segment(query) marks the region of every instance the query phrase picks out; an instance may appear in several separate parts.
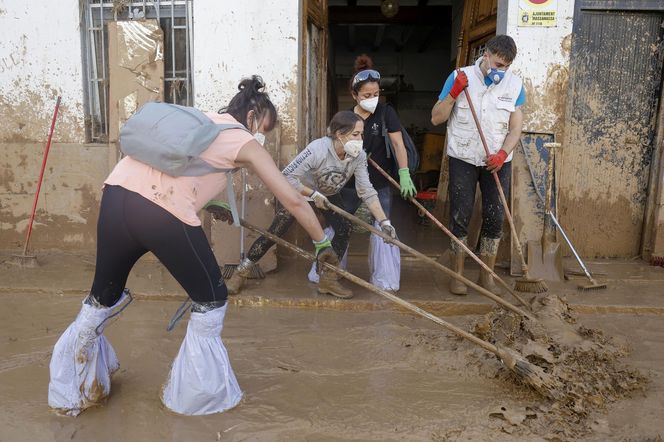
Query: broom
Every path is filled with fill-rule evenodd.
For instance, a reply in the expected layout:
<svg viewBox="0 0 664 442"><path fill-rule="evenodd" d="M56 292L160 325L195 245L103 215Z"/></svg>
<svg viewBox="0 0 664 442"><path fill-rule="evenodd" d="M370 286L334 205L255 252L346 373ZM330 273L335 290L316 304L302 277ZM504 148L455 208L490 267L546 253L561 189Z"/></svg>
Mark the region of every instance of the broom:
<svg viewBox="0 0 664 442"><path fill-rule="evenodd" d="M56 102L46 145L44 152L40 173L38 180L31 213L26 234L26 237L22 254L18 255L12 255L6 263L13 264L25 267L39 267L39 263L36 256L28 254L28 247L31 236L38 201L43 179L48 156L51 145L57 117L61 101L61 96L58 96Z"/></svg>
<svg viewBox="0 0 664 442"><path fill-rule="evenodd" d="M522 292L539 293L547 292L548 288L545 283L541 278L535 278L531 277L524 257L523 252L511 213L499 179L497 173L492 173L507 218L520 260L523 276L515 281L515 290ZM490 152L479 121L477 116L468 90L464 87L464 92L475 123L477 127L486 156L490 157ZM459 68L456 73L460 73Z"/></svg>
<svg viewBox="0 0 664 442"><path fill-rule="evenodd" d="M362 279L346 271L327 263L322 263L326 269L337 273L349 280L409 310L442 326L453 333L479 346L483 349L497 356L502 363L522 381L546 397L555 400L559 399L562 395L560 382L541 368L531 363L517 352L510 348L496 346L473 335L390 293L377 287ZM243 219L240 224L251 230L266 237L272 241L291 250L300 256L311 261L316 261L314 255L300 248L277 236L250 224Z"/></svg>
<svg viewBox="0 0 664 442"><path fill-rule="evenodd" d="M493 278L524 306L528 307L528 304L518 295L514 291L510 286L491 269L473 252L435 217L414 197L410 197L409 200L423 213L452 240L464 250L466 254L467 254L485 270L490 273ZM396 189L400 191L400 185L372 159L368 158L369 163L389 181Z"/></svg>
<svg viewBox="0 0 664 442"><path fill-rule="evenodd" d="M246 199L246 180L245 169L241 169L241 184L242 188L241 201L241 216L243 219L245 215ZM251 267L249 272L248 279L261 279L265 278L265 275L258 263L254 263ZM240 263L233 263L231 264L225 264L221 271L223 278L226 280L230 279ZM241 224L240 229L240 262L245 259L244 238L244 228Z"/></svg>
<svg viewBox="0 0 664 442"><path fill-rule="evenodd" d="M575 249L571 241L568 237L554 214L550 209L549 205L545 205L545 216L549 216L565 240L572 251L576 259L583 271L580 275L584 275L588 278L589 282L588 284L579 284L578 289L582 291L594 290L607 288L607 284L597 282L585 265ZM528 151L519 140L532 181L535 193L542 204L545 202L537 186Z"/></svg>
<svg viewBox="0 0 664 442"><path fill-rule="evenodd" d="M578 290L585 291L603 289L607 288L607 283L600 283L594 279L592 275L585 265L584 263L573 246L570 240L562 228L554 214L549 210L546 212L551 218L562 235L565 240L572 251L576 259L589 281L589 284L578 284Z"/></svg>

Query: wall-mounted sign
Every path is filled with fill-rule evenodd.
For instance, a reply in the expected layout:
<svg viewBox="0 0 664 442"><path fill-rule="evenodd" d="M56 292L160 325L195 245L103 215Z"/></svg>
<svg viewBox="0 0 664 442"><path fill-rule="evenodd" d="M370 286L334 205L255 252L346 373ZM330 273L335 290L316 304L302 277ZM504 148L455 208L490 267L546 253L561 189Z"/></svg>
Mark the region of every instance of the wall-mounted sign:
<svg viewBox="0 0 664 442"><path fill-rule="evenodd" d="M558 0L519 0L519 7L518 26L553 27L551 26L556 26L556 20Z"/></svg>

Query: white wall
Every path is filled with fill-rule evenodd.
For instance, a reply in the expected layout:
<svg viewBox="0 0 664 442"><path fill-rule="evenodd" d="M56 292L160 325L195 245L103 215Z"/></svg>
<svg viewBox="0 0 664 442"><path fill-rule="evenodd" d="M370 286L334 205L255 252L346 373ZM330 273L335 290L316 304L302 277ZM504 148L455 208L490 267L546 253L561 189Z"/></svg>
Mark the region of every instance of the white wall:
<svg viewBox="0 0 664 442"><path fill-rule="evenodd" d="M259 73L265 81L272 101L279 109L282 126L295 126L296 120L298 46L300 13L298 0L246 0L229 7L229 3L216 0L196 0L194 4L194 34L193 55L195 103L198 108L209 110L217 110L234 96L241 78Z"/></svg>
<svg viewBox="0 0 664 442"><path fill-rule="evenodd" d="M277 160L280 154L284 158L292 157L297 152L298 90L299 35L300 15L299 0L246 0L238 3L214 0L196 0L194 4L194 27L193 58L195 106L201 109L215 111L227 103L238 92L237 85L242 78L256 74L261 75L266 83L266 89L279 114L281 136L277 139L275 130L268 134L267 148ZM274 197L253 174L248 173L247 219L266 228L274 214ZM211 229L211 239L216 257L220 263L237 263L239 254L239 229L217 222ZM272 248L259 263L264 271L273 270L276 265L275 254L276 248ZM245 252L256 237L249 232L245 238ZM239 185L236 185L236 198L239 202Z"/></svg>
<svg viewBox="0 0 664 442"><path fill-rule="evenodd" d="M506 16L499 16L498 23L506 23L506 34L514 38L518 52L517 57L512 65L512 69L522 77L526 91L526 103L523 108L524 118L523 130L528 132L554 133L556 141L562 142L564 138L566 108L571 46L572 25L574 9L574 0L558 0L557 23L556 27L518 27L519 0L505 0L499 4L499 14L504 12ZM525 245L530 240L540 240L542 233L542 216L538 209L537 198L532 190L531 179L524 157L519 146L517 146L512 164L512 211L521 244ZM531 147L530 153L536 171L543 175L544 163ZM520 270L517 252L512 248L512 270L518 274ZM513 248L516 242L512 241Z"/></svg>
<svg viewBox="0 0 664 442"><path fill-rule="evenodd" d="M61 142L84 142L84 127L81 37L79 26L79 0L60 0L56 3L49 1L0 0L0 28L2 32L2 41L0 45L0 120L2 124L0 131L0 141L27 141L44 140L47 136L57 95L62 95L62 103L54 140Z"/></svg>
<svg viewBox="0 0 664 442"><path fill-rule="evenodd" d="M519 0L509 0L507 10L507 34L514 38L518 49L518 55L511 68L522 77L528 94L527 103L524 109L524 130L531 131L558 132L556 137L562 141L562 130L569 73L572 25L574 9L574 0L558 0L557 27L518 27Z"/></svg>

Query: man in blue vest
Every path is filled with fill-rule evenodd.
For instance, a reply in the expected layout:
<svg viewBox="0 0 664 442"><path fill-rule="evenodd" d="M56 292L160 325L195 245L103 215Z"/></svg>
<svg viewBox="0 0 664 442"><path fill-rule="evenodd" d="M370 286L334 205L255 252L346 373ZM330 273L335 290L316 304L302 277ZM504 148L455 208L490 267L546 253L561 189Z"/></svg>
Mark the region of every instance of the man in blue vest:
<svg viewBox="0 0 664 442"><path fill-rule="evenodd" d="M505 196L509 195L512 152L520 138L523 119L521 108L525 101L525 92L521 78L508 69L516 56L517 49L513 39L506 35L497 35L487 42L484 54L474 63L450 74L432 110L432 124L437 125L447 122L447 155L449 159L449 191L451 232L465 243L474 206L476 187L479 181L482 198L482 226L480 236L479 250L482 261L493 270L501 237L504 212L492 173L498 174ZM459 246L452 242L451 253L452 269L459 274L463 274L465 254ZM467 99L463 91L466 87L484 134L490 154L487 158ZM495 293L497 288L489 272L481 269L479 285ZM450 280L450 292L461 296L467 293L467 287L455 279Z"/></svg>

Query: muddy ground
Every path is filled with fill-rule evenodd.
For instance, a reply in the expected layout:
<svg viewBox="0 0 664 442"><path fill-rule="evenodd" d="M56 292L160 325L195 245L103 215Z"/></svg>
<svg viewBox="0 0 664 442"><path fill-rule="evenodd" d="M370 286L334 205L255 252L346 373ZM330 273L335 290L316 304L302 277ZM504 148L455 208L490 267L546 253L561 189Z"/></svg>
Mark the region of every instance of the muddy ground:
<svg viewBox="0 0 664 442"><path fill-rule="evenodd" d="M230 306L222 335L245 398L238 407L226 413L202 417L184 417L169 412L159 402L159 391L187 327L182 322L171 334L164 330L179 302L136 300L106 332L120 359L122 369L114 376L111 396L103 407L89 410L77 418L58 417L49 411L46 401L50 352L57 338L78 312L80 296L2 294L3 307L0 311L0 441L135 441L150 440L367 441L455 441L528 441L565 439L529 421L544 418L547 405L540 395L497 376L490 358L484 363L475 348L455 338L427 320L390 311L351 312ZM580 315L578 324L606 331L619 345L632 347L628 362L650 379L644 392L639 391L590 413L585 423L592 431L577 440L657 441L664 437L664 331L661 316L613 315ZM445 318L468 330L479 317L465 316Z"/></svg>

